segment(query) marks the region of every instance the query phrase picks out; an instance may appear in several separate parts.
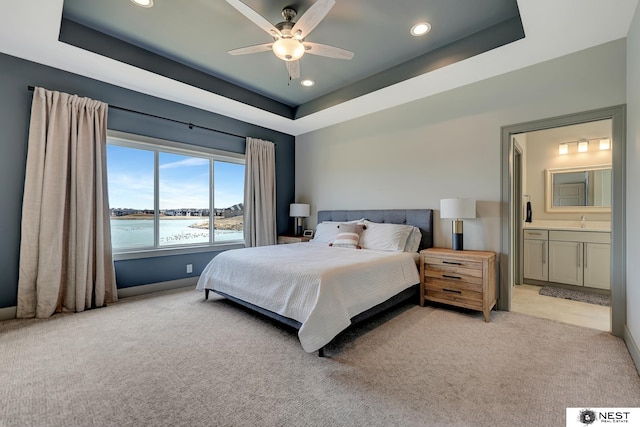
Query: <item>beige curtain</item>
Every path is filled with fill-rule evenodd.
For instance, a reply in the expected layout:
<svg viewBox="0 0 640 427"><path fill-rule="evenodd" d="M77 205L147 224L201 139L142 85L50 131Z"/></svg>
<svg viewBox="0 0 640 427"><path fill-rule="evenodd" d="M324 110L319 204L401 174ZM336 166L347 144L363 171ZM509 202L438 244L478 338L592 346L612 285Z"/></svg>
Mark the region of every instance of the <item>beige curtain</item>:
<svg viewBox="0 0 640 427"><path fill-rule="evenodd" d="M17 313L18 318L39 317L50 317L54 312L71 311L78 312L118 300L112 256L106 174L106 146L107 104L78 96L35 88L33 98L29 134L22 216Z"/></svg>
<svg viewBox="0 0 640 427"><path fill-rule="evenodd" d="M245 243L246 247L272 245L277 242L276 219L275 157L274 143L252 138L246 138L245 169L244 231Z"/></svg>

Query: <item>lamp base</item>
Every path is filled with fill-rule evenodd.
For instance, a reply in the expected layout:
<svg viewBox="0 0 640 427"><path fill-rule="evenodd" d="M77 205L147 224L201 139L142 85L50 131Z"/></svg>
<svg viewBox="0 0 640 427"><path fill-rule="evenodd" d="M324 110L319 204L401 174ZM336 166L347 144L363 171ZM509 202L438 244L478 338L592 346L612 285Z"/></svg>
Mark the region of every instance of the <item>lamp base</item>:
<svg viewBox="0 0 640 427"><path fill-rule="evenodd" d="M463 221L458 219L457 219L452 222L452 250L463 250Z"/></svg>
<svg viewBox="0 0 640 427"><path fill-rule="evenodd" d="M455 250L463 250L463 234L461 233L453 233L452 238L452 249Z"/></svg>
<svg viewBox="0 0 640 427"><path fill-rule="evenodd" d="M294 226L295 232L295 236L301 236L303 233L303 218L301 217L296 217L295 220L295 228Z"/></svg>

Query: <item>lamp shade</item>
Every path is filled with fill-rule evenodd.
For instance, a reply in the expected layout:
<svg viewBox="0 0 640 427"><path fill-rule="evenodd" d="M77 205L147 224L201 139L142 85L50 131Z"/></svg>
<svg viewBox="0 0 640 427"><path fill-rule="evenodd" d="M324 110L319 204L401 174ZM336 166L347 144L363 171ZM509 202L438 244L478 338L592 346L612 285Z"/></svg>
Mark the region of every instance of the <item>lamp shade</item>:
<svg viewBox="0 0 640 427"><path fill-rule="evenodd" d="M310 205L308 204L292 203L294 204L290 204L290 217L309 217L310 213Z"/></svg>
<svg viewBox="0 0 640 427"><path fill-rule="evenodd" d="M440 199L440 218L454 218L458 219L471 218L476 218L476 201L473 199L451 198L453 199Z"/></svg>

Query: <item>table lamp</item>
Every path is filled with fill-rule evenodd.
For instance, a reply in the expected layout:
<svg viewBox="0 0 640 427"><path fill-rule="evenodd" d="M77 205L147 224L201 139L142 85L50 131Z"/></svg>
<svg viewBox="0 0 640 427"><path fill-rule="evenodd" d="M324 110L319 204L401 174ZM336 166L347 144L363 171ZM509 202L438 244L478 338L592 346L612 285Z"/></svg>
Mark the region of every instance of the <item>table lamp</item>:
<svg viewBox="0 0 640 427"><path fill-rule="evenodd" d="M294 228L296 237L302 235L303 229L303 218L309 217L310 213L310 204L293 203L290 206L290 217L293 217L295 226Z"/></svg>
<svg viewBox="0 0 640 427"><path fill-rule="evenodd" d="M469 218L476 218L476 201L472 199L451 198L453 199L441 199L440 204L440 216L442 219L447 218L453 218L452 227L452 250L463 250L463 223L462 219Z"/></svg>

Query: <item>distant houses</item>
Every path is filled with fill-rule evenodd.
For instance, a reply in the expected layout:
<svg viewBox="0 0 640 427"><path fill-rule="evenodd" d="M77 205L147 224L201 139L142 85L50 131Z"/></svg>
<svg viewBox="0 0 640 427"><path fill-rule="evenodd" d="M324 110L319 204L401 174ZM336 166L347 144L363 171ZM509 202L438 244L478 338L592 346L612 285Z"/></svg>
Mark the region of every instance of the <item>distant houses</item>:
<svg viewBox="0 0 640 427"><path fill-rule="evenodd" d="M116 209L112 208L111 210L110 208L110 215L113 217L118 217L137 214L142 214L144 211L132 209L122 209L120 208Z"/></svg>
<svg viewBox="0 0 640 427"><path fill-rule="evenodd" d="M240 203L227 208L221 209L214 209L214 215L217 217L221 217L226 218L238 216L243 215L244 209L243 205L244 204Z"/></svg>
<svg viewBox="0 0 640 427"><path fill-rule="evenodd" d="M160 213L161 215L170 216L194 217L205 216L209 216L209 209L169 209L167 210L161 210Z"/></svg>
<svg viewBox="0 0 640 427"><path fill-rule="evenodd" d="M160 215L175 217L210 217L210 209L204 209L179 208L181 209L172 209L160 210ZM225 218L240 216L244 214L244 208L242 203L226 208L214 208L214 216ZM110 213L111 217L122 217L132 215L154 215L154 210L142 210L126 208L111 208Z"/></svg>

